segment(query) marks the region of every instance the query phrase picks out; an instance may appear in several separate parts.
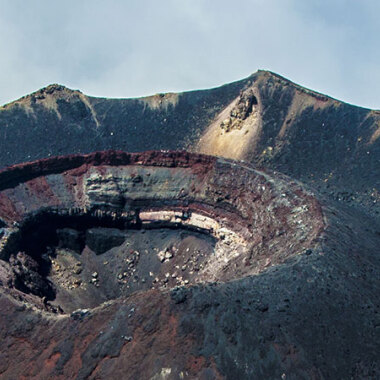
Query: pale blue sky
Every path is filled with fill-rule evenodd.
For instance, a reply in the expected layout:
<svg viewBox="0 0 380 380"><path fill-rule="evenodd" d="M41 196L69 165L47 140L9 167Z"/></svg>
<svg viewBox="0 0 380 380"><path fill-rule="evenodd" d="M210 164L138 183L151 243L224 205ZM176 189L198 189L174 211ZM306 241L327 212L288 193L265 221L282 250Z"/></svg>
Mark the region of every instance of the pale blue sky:
<svg viewBox="0 0 380 380"><path fill-rule="evenodd" d="M195 0L82 0L33 0L0 0L0 105L52 83L60 83L89 95L111 97L134 97L169 91L180 91L213 87L246 77L260 68L274 71L300 84L350 103L372 108L380 109L380 0L374 0Z"/></svg>

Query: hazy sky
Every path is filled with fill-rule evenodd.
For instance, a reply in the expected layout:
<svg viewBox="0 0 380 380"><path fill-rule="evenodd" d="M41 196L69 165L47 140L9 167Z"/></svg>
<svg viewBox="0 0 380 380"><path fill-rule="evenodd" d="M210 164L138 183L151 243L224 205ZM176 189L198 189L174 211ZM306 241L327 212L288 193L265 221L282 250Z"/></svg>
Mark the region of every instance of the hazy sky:
<svg viewBox="0 0 380 380"><path fill-rule="evenodd" d="M353 104L380 109L380 0L134 0L81 1L77 0L0 0L0 105L52 83L60 83L89 95L112 97L134 97L169 91L179 91L213 87L246 77L260 68L276 72L300 84Z"/></svg>

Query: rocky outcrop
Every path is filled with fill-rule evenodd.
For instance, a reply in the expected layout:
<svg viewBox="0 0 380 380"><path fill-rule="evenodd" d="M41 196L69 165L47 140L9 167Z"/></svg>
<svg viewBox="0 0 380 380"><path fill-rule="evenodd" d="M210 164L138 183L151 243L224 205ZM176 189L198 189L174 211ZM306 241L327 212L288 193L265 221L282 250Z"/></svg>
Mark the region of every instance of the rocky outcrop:
<svg viewBox="0 0 380 380"><path fill-rule="evenodd" d="M104 253L115 247L120 246L126 239L126 235L118 229L112 228L91 228L86 231L86 245L94 252L99 255Z"/></svg>
<svg viewBox="0 0 380 380"><path fill-rule="evenodd" d="M250 87L249 89L241 93L238 100L236 105L230 112L229 117L221 122L220 127L223 130L227 133L234 129L242 130L244 122L255 110L258 103L253 91Z"/></svg>

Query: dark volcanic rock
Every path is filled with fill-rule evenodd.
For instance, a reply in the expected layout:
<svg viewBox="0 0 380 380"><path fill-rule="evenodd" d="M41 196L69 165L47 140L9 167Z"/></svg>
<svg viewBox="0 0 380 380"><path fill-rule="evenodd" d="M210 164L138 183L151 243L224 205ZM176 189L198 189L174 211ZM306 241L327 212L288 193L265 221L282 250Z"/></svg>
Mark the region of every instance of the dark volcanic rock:
<svg viewBox="0 0 380 380"><path fill-rule="evenodd" d="M46 297L50 299L54 297L54 291L49 281L42 276L41 273L39 264L30 256L22 252L18 252L16 256L11 256L9 261L13 272L12 280L10 284L13 287L23 292L28 294L30 293L40 297Z"/></svg>
<svg viewBox="0 0 380 380"><path fill-rule="evenodd" d="M162 94L140 99L112 99L92 98L55 84L0 108L0 167L57 154L75 154L20 164L0 172L0 378L9 379L286 379L380 379L379 346L380 242L379 204L380 153L379 112L352 106L299 86L275 74L261 71L244 80L215 89L177 94ZM183 152L157 151L134 153L110 151L82 155L77 153L110 148L137 151L148 149L188 149L225 158ZM19 150L20 139L26 143Z"/></svg>
<svg viewBox="0 0 380 380"><path fill-rule="evenodd" d="M341 202L366 206L369 212L378 216L380 200L379 192L380 164L380 112L353 106L301 87L278 75L267 71L259 71L246 79L214 89L173 94L161 94L139 99L115 99L93 98L58 85L53 85L0 108L0 167L60 154L85 153L97 150L116 149L135 151L154 149L190 149L194 151L247 161L259 167L271 168L313 185L326 195ZM20 137L23 141L23 150L19 149Z"/></svg>
<svg viewBox="0 0 380 380"><path fill-rule="evenodd" d="M114 247L120 246L124 242L126 238L125 233L117 229L111 228L94 228L86 230L86 245L97 254L101 254L109 250Z"/></svg>
<svg viewBox="0 0 380 380"><path fill-rule="evenodd" d="M182 152L148 152L132 154L121 152L104 152L89 155L57 158L16 166L1 172L0 216L4 223L4 235L1 240L0 281L0 339L4 343L0 370L2 378L76 379L117 378L225 378L229 379L324 378L375 378L379 377L378 296L380 290L379 223L360 211L315 197L311 192L283 175L262 171L228 160ZM74 246L79 236L86 236L86 244L101 256L85 248L80 253L64 250ZM17 252L20 246L28 248L23 254ZM23 361L20 367L13 357Z"/></svg>
<svg viewBox="0 0 380 380"><path fill-rule="evenodd" d="M64 228L60 229L57 229L57 237L59 241L58 245L60 246L58 247L70 249L78 253L82 251L83 247L83 238L80 233L76 230L71 228Z"/></svg>
<svg viewBox="0 0 380 380"><path fill-rule="evenodd" d="M61 154L86 153L98 150L115 149L138 151L153 149L182 149L189 143L206 127L213 117L238 95L245 80L210 90L186 92L179 94L158 94L147 98L114 100L88 97L78 91L73 91L63 86L53 85L0 108L0 168L13 164ZM19 145L21 136L23 141L23 150Z"/></svg>

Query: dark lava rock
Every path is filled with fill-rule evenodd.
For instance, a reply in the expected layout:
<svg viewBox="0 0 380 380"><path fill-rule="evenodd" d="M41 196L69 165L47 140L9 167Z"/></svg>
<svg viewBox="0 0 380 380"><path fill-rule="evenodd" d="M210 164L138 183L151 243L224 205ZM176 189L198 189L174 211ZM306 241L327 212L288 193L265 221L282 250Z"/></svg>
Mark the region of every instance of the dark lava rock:
<svg viewBox="0 0 380 380"><path fill-rule="evenodd" d="M260 70L243 80L214 89L173 94L164 94L138 99L114 99L94 98L58 85L53 85L0 108L0 167L59 154L85 153L97 150L116 149L135 151L158 149L185 149L232 158L242 159L258 166L277 170L316 187L327 196L344 203L365 204L369 212L379 215L380 141L378 134L380 112L350 105L298 85L275 73ZM234 101L238 105L229 112L233 124L238 120L238 129L244 130L244 122L251 123L250 118L253 109L257 110L259 133L254 136L255 141L243 134L228 147L212 140L207 148L202 148L200 142L210 126ZM19 149L19 136L23 136L23 149ZM247 146L242 145L239 153L239 146L246 138Z"/></svg>
<svg viewBox="0 0 380 380"><path fill-rule="evenodd" d="M59 242L58 245L61 248L66 248L74 251L78 253L79 253L83 250L84 246L84 240L81 233L78 231L74 229L68 228L64 228L62 229L57 229L57 234Z"/></svg>
<svg viewBox="0 0 380 380"><path fill-rule="evenodd" d="M126 237L125 233L117 229L113 228L94 228L86 230L86 245L98 255L102 254L107 251L113 248L121 245L125 241Z"/></svg>
<svg viewBox="0 0 380 380"><path fill-rule="evenodd" d="M77 154L18 166L0 173L0 240L0 377L6 379L263 379L380 379L380 323L380 234L380 140L379 136L380 112L349 105L297 85L274 73L259 71L244 80L214 89L176 94L163 94L140 99L115 99L93 98L58 85L54 85L0 108L0 167L61 154ZM181 271L180 253L163 262L141 249L140 263L133 261L129 274L124 255L117 256L111 251L100 257L83 252L84 265L81 273L73 272L75 253L61 259L71 269L67 272L44 257L47 247L54 243L57 234L61 246L78 251L81 236L74 230L34 222L35 230L31 232L23 218L50 207L59 212L58 203L72 214L89 199L105 218L85 226L85 243L98 255L124 243L125 235L118 228L126 223L137 229L141 227L140 209L166 211L171 207L178 212L170 228L194 219L194 208L203 216L221 215L217 222L228 221L228 227L242 233L255 231L246 242L251 254L244 261L234 257L239 252L232 247L207 259L221 259L203 269L199 265ZM95 300L89 313L82 309L66 315L55 314L49 303L55 291L48 279L53 270L62 295L74 305L78 299ZM108 171L110 176L92 184L91 197L81 197L89 184L88 167L100 176ZM134 156L121 152L99 152L85 157L77 153L119 148L136 152L154 149L159 151ZM147 166L143 177L138 168L123 176L108 167L132 164ZM183 149L246 161L253 165L180 152L166 151ZM131 210L137 213L128 220L114 221L108 210L124 213ZM88 284L94 271L99 271L99 287ZM148 284L141 286L136 283L142 267ZM254 180L244 170L263 178L272 178L271 182ZM221 230L219 243L230 243L228 234ZM280 255L295 249L296 255ZM307 224L301 219L306 215L311 215ZM85 280L77 286L79 274ZM213 181L204 180L214 172ZM42 234L52 238L39 241ZM120 283L114 280L122 272ZM246 213L251 205L254 212Z"/></svg>
<svg viewBox="0 0 380 380"><path fill-rule="evenodd" d="M171 292L171 297L173 301L177 304L179 304L185 302L187 298L187 289L182 287L175 287Z"/></svg>
<svg viewBox="0 0 380 380"><path fill-rule="evenodd" d="M24 292L33 294L41 297L45 297L48 299L54 299L54 291L51 283L40 273L41 271L40 265L31 257L23 252L19 252L16 256L11 256L9 260L13 273L12 285L16 288Z"/></svg>

